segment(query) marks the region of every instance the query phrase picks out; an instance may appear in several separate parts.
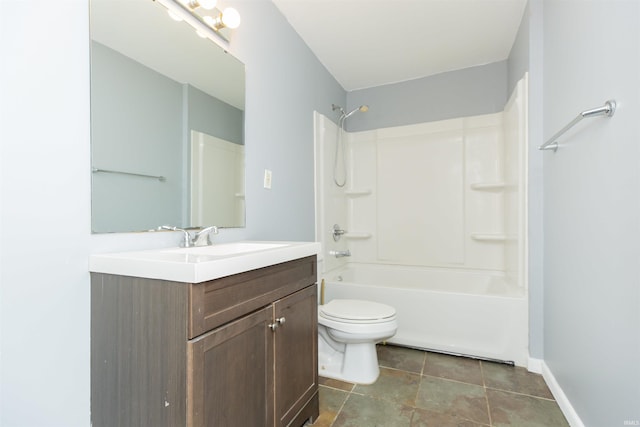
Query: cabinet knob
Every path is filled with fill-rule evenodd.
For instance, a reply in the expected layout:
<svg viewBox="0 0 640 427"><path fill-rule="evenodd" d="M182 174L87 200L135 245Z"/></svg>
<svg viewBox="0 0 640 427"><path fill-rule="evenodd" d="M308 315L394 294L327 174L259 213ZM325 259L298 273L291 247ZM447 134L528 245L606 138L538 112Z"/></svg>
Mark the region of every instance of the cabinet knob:
<svg viewBox="0 0 640 427"><path fill-rule="evenodd" d="M282 318L276 318L274 322L274 323L269 324L268 327L274 331L282 324L284 324L286 320L285 317L280 317Z"/></svg>

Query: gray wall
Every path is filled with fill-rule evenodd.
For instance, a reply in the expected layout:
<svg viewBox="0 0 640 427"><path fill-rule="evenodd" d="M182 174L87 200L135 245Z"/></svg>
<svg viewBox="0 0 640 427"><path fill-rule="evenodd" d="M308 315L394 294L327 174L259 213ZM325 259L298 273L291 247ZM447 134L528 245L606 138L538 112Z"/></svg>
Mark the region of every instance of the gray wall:
<svg viewBox="0 0 640 427"><path fill-rule="evenodd" d="M247 85L246 92L246 182L247 226L243 237L261 239L314 241L315 237L313 110L329 116L332 103L344 104L346 94L342 88L321 64L269 0L236 3L243 21L231 42L230 52L246 64ZM264 169L273 171L272 190L263 189Z"/></svg>
<svg viewBox="0 0 640 427"><path fill-rule="evenodd" d="M507 89L507 61L493 63L435 75L419 79L349 92L347 96L348 112L362 104L370 105L367 113L358 113L350 117L345 124L348 131L358 131L397 126L498 112L502 111L508 98ZM336 112L327 117L338 118Z"/></svg>
<svg viewBox="0 0 640 427"><path fill-rule="evenodd" d="M531 39L530 33L531 29L531 5L532 1L529 1L525 10L507 61L508 74L507 93L511 94L517 83L530 68L529 48Z"/></svg>
<svg viewBox="0 0 640 427"><path fill-rule="evenodd" d="M238 144L244 144L243 137L244 128L243 124L244 112L190 85L185 85L187 110L188 112L188 122L187 131L196 130ZM187 141L191 138L187 134Z"/></svg>
<svg viewBox="0 0 640 427"><path fill-rule="evenodd" d="M97 232L150 229L154 224L182 224L181 197L183 161L182 157L183 89L181 84L97 42L91 42L92 77L91 82L91 103L92 167L165 177L165 182L146 178L106 173L93 173L92 190L92 229Z"/></svg>
<svg viewBox="0 0 640 427"><path fill-rule="evenodd" d="M173 246L178 245L179 233L131 233L91 235L90 212L89 42L88 3L84 0L60 1L0 1L0 53L3 61L0 78L0 163L0 279L0 424L4 426L89 426L89 332L90 316L88 260L89 253ZM308 240L314 239L313 109L330 115L332 103L345 103L346 94L292 30L269 0L254 0L237 4L243 20L229 49L247 65L247 229L222 230L216 241L228 241L246 238ZM273 190L262 189L263 168L273 169Z"/></svg>
<svg viewBox="0 0 640 427"><path fill-rule="evenodd" d="M586 426L613 426L634 425L640 422L640 232L639 228L640 208L640 56L640 2L623 0L597 0L589 1L545 0L544 7L544 134L548 138L581 111L602 105L606 99L615 98L620 106L613 118L589 118L561 139L558 152L544 152L544 349L545 361Z"/></svg>
<svg viewBox="0 0 640 427"><path fill-rule="evenodd" d="M88 4L82 1L51 2L46 0L25 2L9 0L0 2L0 129L0 421L2 427L23 426L89 426L89 279L87 260L90 248L90 153Z"/></svg>

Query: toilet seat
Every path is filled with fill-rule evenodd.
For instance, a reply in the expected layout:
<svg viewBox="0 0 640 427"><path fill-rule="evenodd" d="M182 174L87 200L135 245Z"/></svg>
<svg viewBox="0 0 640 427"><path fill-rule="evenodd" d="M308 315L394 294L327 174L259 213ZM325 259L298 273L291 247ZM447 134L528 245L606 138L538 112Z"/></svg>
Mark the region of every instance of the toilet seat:
<svg viewBox="0 0 640 427"><path fill-rule="evenodd" d="M324 318L338 322L364 324L387 322L395 319L396 311L394 308L385 304L369 301L346 299L334 299L328 303L319 307L319 315Z"/></svg>

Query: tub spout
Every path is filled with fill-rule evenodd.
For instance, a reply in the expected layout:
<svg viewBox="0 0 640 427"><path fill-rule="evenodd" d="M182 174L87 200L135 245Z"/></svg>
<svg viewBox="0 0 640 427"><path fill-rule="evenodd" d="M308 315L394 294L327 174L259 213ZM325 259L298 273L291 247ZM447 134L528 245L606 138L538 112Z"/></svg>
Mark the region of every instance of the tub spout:
<svg viewBox="0 0 640 427"><path fill-rule="evenodd" d="M351 254L349 250L343 251L337 251L331 250L330 252L329 250L329 255L332 255L336 257L336 258L347 257L351 256Z"/></svg>

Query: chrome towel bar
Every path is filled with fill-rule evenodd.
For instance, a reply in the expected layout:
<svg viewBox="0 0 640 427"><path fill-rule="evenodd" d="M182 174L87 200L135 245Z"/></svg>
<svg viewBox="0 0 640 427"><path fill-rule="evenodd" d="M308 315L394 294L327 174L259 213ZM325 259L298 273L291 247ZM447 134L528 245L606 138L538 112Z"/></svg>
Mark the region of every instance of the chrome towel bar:
<svg viewBox="0 0 640 427"><path fill-rule="evenodd" d="M543 144L539 146L539 150L552 150L556 152L558 148L557 139L578 123L584 118L600 116L612 117L614 115L616 108L616 104L615 100L607 100L604 106L588 110L582 112L568 124L550 138Z"/></svg>
<svg viewBox="0 0 640 427"><path fill-rule="evenodd" d="M93 173L106 173L119 174L149 178L156 179L162 182L166 182L166 178L163 176L156 176L136 173L120 171L111 170L96 168L95 167L91 169Z"/></svg>

